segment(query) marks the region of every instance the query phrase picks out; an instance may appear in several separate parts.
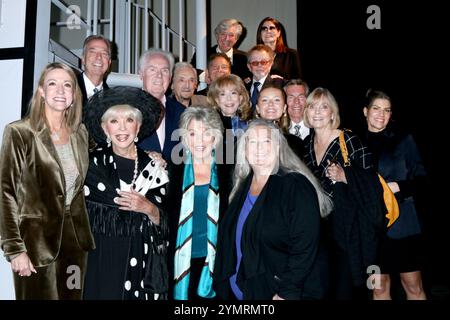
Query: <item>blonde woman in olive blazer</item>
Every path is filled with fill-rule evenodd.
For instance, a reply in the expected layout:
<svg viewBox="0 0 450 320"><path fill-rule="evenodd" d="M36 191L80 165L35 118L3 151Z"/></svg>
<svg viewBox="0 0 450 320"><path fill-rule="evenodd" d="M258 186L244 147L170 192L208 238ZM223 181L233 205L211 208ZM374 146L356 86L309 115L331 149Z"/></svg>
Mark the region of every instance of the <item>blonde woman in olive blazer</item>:
<svg viewBox="0 0 450 320"><path fill-rule="evenodd" d="M88 164L88 134L81 120L81 94L74 72L67 66L60 63L51 63L44 69L39 81L39 87L31 100L29 114L23 119L7 125L4 131L3 142L0 157L0 245L14 272L14 282L17 299L81 299L88 250L95 248L86 211L83 186Z"/></svg>

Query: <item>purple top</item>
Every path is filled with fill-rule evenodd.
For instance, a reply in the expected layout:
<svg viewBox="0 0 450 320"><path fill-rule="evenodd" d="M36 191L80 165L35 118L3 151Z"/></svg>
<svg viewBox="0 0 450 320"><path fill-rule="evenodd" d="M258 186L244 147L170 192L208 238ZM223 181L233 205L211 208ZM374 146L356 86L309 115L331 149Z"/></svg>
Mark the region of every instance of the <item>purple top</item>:
<svg viewBox="0 0 450 320"><path fill-rule="evenodd" d="M236 242L235 240L237 257L236 266L236 273L230 277L230 285L232 290L234 294L238 300L243 300L243 294L239 287L237 286L236 282L236 278L240 265L241 260L242 258L241 243L243 227L248 216L253 207L254 203L255 203L258 196L252 196L249 191L246 198L241 210L239 216L236 228Z"/></svg>

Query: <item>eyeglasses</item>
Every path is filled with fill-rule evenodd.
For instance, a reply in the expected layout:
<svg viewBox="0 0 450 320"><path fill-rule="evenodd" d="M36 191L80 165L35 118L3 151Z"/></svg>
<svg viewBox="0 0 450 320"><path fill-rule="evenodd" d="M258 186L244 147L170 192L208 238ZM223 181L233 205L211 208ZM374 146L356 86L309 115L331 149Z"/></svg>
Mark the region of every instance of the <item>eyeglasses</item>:
<svg viewBox="0 0 450 320"><path fill-rule="evenodd" d="M266 31L270 30L271 31L277 29L275 26L262 26L261 29L261 31Z"/></svg>
<svg viewBox="0 0 450 320"><path fill-rule="evenodd" d="M270 60L263 60L259 61L255 61L249 62L250 65L254 67L257 67L258 65L265 66L271 62Z"/></svg>

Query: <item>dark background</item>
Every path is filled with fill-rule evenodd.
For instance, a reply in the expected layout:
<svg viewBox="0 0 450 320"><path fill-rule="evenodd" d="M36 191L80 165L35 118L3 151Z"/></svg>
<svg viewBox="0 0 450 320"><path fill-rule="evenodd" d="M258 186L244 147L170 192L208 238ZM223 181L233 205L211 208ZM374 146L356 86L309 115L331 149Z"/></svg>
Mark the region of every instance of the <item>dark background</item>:
<svg viewBox="0 0 450 320"><path fill-rule="evenodd" d="M396 124L412 133L417 143L430 179L428 204L423 217L427 247L426 252L427 263L424 274L428 290L434 290L433 295L441 289L440 284L448 285L449 281L447 276L448 268L445 263L449 255L449 188L447 183L449 176L445 157L448 147L447 130L449 126L448 73L447 61L450 57L443 48L449 37L445 23L445 11L441 2L432 0L418 3L403 1L298 1L298 48L301 59L303 77L312 89L319 86L328 88L336 98L339 105L343 127L360 130L365 123L362 111L364 104L364 96L369 88L381 89L391 96L393 103L393 118ZM365 24L370 15L366 11L368 6L374 4L381 8L381 30L369 30Z"/></svg>

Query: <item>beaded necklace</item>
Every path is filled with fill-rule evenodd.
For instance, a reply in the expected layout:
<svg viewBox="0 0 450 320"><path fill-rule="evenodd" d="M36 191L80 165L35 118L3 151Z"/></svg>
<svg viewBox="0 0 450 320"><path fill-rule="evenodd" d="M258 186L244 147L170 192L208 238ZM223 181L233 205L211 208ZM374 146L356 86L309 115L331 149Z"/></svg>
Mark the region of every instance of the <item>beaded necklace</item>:
<svg viewBox="0 0 450 320"><path fill-rule="evenodd" d="M133 178L131 183L131 187L134 188L135 186L135 182L137 178L138 174L138 156L137 149L136 145L134 145L135 151L135 162Z"/></svg>

